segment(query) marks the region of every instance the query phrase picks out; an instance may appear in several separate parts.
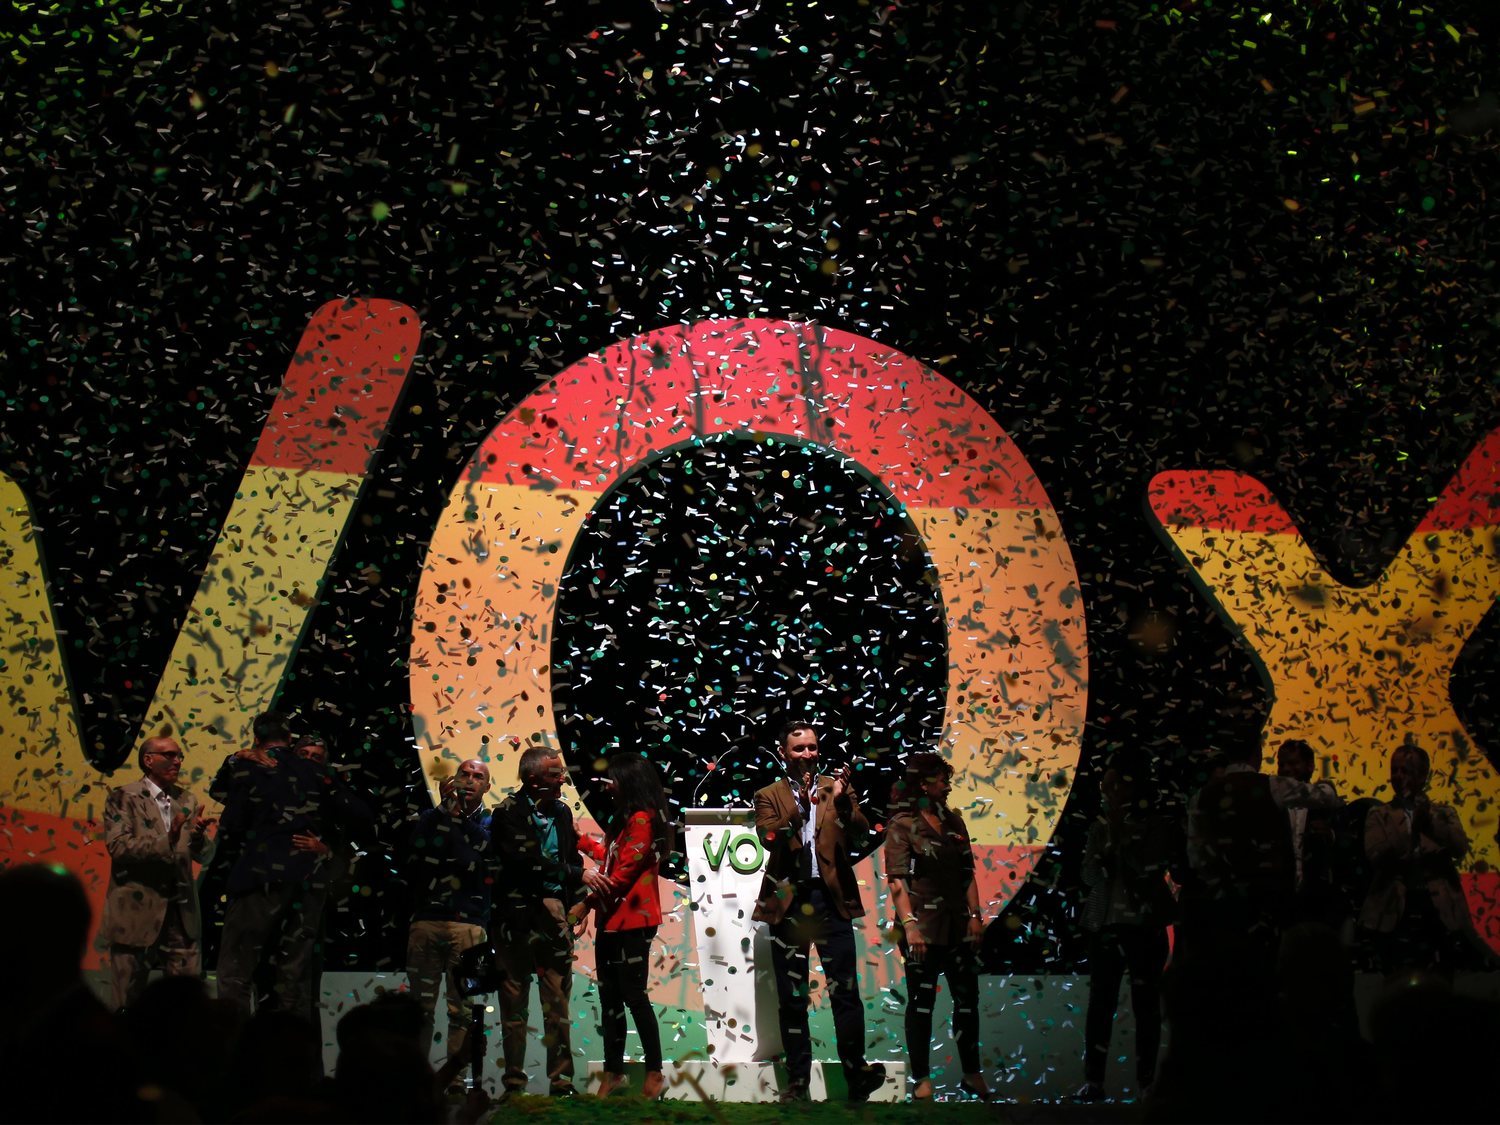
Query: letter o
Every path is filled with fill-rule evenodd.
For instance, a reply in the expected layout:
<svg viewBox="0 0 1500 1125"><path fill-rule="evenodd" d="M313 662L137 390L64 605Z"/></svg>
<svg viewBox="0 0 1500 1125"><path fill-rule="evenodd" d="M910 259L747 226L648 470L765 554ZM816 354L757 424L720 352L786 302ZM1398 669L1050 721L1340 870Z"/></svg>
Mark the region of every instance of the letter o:
<svg viewBox="0 0 1500 1125"><path fill-rule="evenodd" d="M765 851L758 837L750 834L742 834L731 842L729 857L732 866L739 872L743 874L754 872L760 869L765 860ZM751 845L753 858L748 861L742 861L740 857L740 846L747 843Z"/></svg>
<svg viewBox="0 0 1500 1125"><path fill-rule="evenodd" d="M1071 786L1080 751L1087 696L1086 630L1075 569L1053 507L1024 457L993 417L951 381L887 345L814 324L756 320L717 320L650 331L580 360L521 401L487 436L455 485L431 541L416 600L409 684L418 749L435 795L434 759L486 755L493 763L534 742L559 748L552 708L550 656L559 580L582 523L607 490L634 468L684 443L720 434L771 435L823 446L857 462L889 489L921 534L941 584L950 653L941 749L956 768L952 801L969 823L982 902L1006 903L1050 838ZM495 770L495 785L506 790L514 777Z"/></svg>

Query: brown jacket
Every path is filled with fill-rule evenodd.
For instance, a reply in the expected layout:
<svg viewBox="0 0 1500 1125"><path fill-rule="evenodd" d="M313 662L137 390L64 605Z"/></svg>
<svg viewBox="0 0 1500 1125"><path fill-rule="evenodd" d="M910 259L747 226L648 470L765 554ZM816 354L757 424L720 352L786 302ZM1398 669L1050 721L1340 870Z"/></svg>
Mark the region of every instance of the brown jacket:
<svg viewBox="0 0 1500 1125"><path fill-rule="evenodd" d="M756 826L767 853L765 873L753 920L775 924L782 920L794 896L802 843L800 834L804 821L789 781L783 779L755 793ZM821 775L816 781L815 828L814 843L821 879L842 916L851 919L863 916L864 910L848 853L850 848L860 846L869 834L869 824L852 791L836 802L832 796L833 778Z"/></svg>
<svg viewBox="0 0 1500 1125"><path fill-rule="evenodd" d="M903 879L918 931L926 943L942 946L957 944L965 939L970 916L968 890L973 881L975 860L970 839L961 814L947 809L940 833L918 812L901 811L889 818L884 853L887 880Z"/></svg>
<svg viewBox="0 0 1500 1125"><path fill-rule="evenodd" d="M104 816L106 848L111 858L111 873L99 936L100 943L149 948L159 937L169 902L177 902L188 937L198 938L200 927L199 905L192 864L207 862L213 853L214 841L204 836L194 848L191 821L201 812L198 798L188 790L180 790L172 797L173 811L181 810L185 822L174 849L157 804L143 778L112 790L106 802Z"/></svg>
<svg viewBox="0 0 1500 1125"><path fill-rule="evenodd" d="M1362 926L1386 934L1396 928L1405 911L1408 880L1415 878L1424 883L1439 917L1448 930L1464 930L1472 924L1455 865L1468 853L1470 843L1455 811L1450 805L1432 803L1430 808L1430 833L1422 833L1414 843L1405 810L1390 804L1372 809L1365 822L1365 850L1373 866L1372 880L1359 917Z"/></svg>

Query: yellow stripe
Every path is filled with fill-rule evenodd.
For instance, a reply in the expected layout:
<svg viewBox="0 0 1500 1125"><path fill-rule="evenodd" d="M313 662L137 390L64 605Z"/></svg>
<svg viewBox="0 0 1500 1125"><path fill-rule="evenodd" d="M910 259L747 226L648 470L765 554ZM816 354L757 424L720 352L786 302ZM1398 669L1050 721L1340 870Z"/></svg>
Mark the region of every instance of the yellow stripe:
<svg viewBox="0 0 1500 1125"><path fill-rule="evenodd" d="M202 793L224 756L247 745L249 717L271 708L276 691L318 597L327 567L358 494L361 478L347 474L251 465L246 471L149 708L141 740L168 728L184 744L184 782Z"/></svg>
<svg viewBox="0 0 1500 1125"><path fill-rule="evenodd" d="M0 801L13 808L71 817L92 818L101 811L105 794L102 775L87 762L83 751L32 518L24 495L12 479L0 472L0 605L3 609L5 632L0 659L0 688L5 699L0 711Z"/></svg>
<svg viewBox="0 0 1500 1125"><path fill-rule="evenodd" d="M964 811L975 844L1041 847L1051 837L1079 760L1086 703L1085 627L1082 606L1055 513L1049 510L909 508L940 578L948 627L949 667L943 748L956 769L951 803Z"/></svg>

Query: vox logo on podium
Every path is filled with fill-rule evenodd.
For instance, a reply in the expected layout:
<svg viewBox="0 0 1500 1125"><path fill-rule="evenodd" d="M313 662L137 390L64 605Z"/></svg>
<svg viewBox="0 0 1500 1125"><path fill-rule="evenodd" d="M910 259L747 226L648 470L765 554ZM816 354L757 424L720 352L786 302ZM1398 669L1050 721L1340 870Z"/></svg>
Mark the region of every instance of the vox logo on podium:
<svg viewBox="0 0 1500 1125"><path fill-rule="evenodd" d="M726 829L717 836L717 844L713 834L706 834L703 839L705 857L711 870L718 871L726 858L734 869L744 875L760 870L765 860L765 850L757 834Z"/></svg>

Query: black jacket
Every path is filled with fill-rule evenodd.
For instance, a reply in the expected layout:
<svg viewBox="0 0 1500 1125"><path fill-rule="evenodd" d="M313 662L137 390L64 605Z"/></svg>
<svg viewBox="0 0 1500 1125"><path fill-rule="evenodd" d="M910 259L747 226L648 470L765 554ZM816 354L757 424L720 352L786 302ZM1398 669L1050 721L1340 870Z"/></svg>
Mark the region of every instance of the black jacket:
<svg viewBox="0 0 1500 1125"><path fill-rule="evenodd" d="M221 832L240 841L238 851L225 887L230 898L261 888L282 883L304 883L325 886L330 866L318 852L298 850L292 840L295 834L324 834L322 820L325 791L323 772L311 764L292 756L267 767L234 755L225 762L209 791L225 805L220 822Z"/></svg>
<svg viewBox="0 0 1500 1125"><path fill-rule="evenodd" d="M530 925L543 898L560 897L566 910L583 903L586 894L572 813L562 801L552 801L550 809L557 827L558 853L556 863L547 863L542 855L540 837L532 819L533 803L524 790L507 797L493 811L490 827L490 854L493 876L491 891L493 924L498 927L517 922ZM561 895L545 889L549 878L561 886Z"/></svg>
<svg viewBox="0 0 1500 1125"><path fill-rule="evenodd" d="M421 816L408 841L405 876L412 895L412 920L453 921L487 926L490 918L490 870L488 862L488 835L483 818L454 815L445 808L430 809Z"/></svg>

